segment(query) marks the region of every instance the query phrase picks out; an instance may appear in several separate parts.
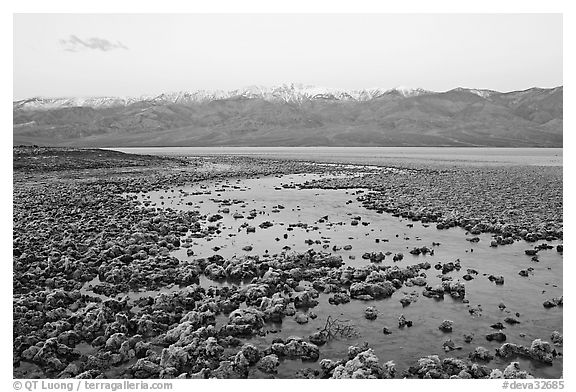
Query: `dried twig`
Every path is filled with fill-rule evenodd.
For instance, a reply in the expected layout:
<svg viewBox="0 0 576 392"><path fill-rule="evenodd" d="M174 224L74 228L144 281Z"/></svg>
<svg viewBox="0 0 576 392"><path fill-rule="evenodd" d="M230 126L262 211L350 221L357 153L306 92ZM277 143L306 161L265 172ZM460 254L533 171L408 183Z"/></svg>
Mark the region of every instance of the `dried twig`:
<svg viewBox="0 0 576 392"><path fill-rule="evenodd" d="M349 325L350 320L341 320L332 318L332 316L328 316L324 328L320 332L325 335L328 340L333 339L340 337L350 338L359 335L353 325Z"/></svg>

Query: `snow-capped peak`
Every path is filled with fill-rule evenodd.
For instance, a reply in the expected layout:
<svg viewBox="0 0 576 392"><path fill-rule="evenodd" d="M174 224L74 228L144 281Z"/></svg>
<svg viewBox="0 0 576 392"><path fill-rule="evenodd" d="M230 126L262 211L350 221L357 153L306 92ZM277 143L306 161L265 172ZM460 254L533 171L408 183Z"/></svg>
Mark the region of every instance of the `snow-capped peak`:
<svg viewBox="0 0 576 392"><path fill-rule="evenodd" d="M293 83L268 87L255 85L229 91L219 90L205 90L183 91L136 97L85 97L63 98L43 98L39 97L17 101L13 103L13 109L26 110L46 110L63 108L80 107L103 108L127 106L139 102L145 102L155 104L188 104L225 99L237 98L260 99L268 101L301 103L305 101L321 100L354 101L366 101L379 98L385 95L397 95L403 97L410 97L433 93L424 89L401 86L391 89L374 88L351 90L322 87Z"/></svg>
<svg viewBox="0 0 576 392"><path fill-rule="evenodd" d="M425 94L432 93L431 91L425 90L421 88L413 88L405 86L398 86L394 88L387 91L387 93L397 93L405 97L409 97L422 95Z"/></svg>
<svg viewBox="0 0 576 392"><path fill-rule="evenodd" d="M464 88L460 87L453 90L458 91L462 91L471 93L479 96L485 99L489 98L489 97L497 92L492 90L482 89L478 89Z"/></svg>

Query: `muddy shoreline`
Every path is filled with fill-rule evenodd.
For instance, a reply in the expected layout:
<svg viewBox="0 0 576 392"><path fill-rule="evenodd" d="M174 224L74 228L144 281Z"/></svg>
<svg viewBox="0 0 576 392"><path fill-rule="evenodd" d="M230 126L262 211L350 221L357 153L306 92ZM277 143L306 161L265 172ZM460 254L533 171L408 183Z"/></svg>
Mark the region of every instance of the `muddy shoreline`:
<svg viewBox="0 0 576 392"><path fill-rule="evenodd" d="M481 167L454 169L397 167L383 175L380 168L275 160L249 157L145 158L98 150L91 156L50 149L22 149L14 153L14 301L14 376L20 378L105 378L263 378L276 377L282 362L298 361L298 368L290 377L336 378L395 377L448 378L526 377L530 376L518 363L520 359L555 367L562 359L562 336L558 330L523 344L507 343L504 328L494 328L490 337L476 337L474 354L464 359L450 356L457 348L449 337L445 340L446 354L415 357L411 367L397 368L393 358L378 357L369 346L352 346L342 358L322 359L323 345L354 332L347 322L327 323L316 333L304 336L284 336L271 326L293 317L305 324L321 299L337 304L386 299L405 287L416 288L421 300L448 298L466 304L466 280L449 276L457 267L453 261L443 260L439 268L425 260L399 266L378 254L368 254L365 267L346 267L342 255L334 251L281 252L265 256L227 259L217 254L204 258L184 259L173 256L178 249L194 249L186 239L219 236L218 218L198 210L146 205L128 194L141 194L213 180L229 180L301 173L348 174L345 178L320 178L304 184L301 189L369 189L356 198L367 209L432 226L431 231L460 227L474 236L493 235L492 248L521 242L536 260L541 252L562 252L561 244L548 249L541 244L560 242L562 238L562 168L513 166L505 168ZM562 296L554 296L540 306L561 312ZM206 278L212 281L246 281L247 285L202 286ZM254 336L274 336L264 348L248 343ZM399 316L397 325L386 325L387 329L410 328L410 320ZM428 285L428 274L444 274L439 285ZM378 320L377 310L364 306L366 319ZM498 370L490 363L495 357L510 361ZM484 349L485 341L500 343L498 349ZM511 313L503 322L513 325L518 317ZM450 321L436 327L449 333ZM408 305L415 298L406 296ZM423 247L418 252L431 252Z"/></svg>

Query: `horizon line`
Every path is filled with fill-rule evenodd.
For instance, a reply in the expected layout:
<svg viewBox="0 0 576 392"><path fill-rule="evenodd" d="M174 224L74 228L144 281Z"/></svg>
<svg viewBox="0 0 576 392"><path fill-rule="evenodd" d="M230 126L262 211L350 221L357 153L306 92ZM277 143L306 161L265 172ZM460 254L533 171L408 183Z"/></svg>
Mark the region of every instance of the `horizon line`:
<svg viewBox="0 0 576 392"><path fill-rule="evenodd" d="M550 90L563 87L563 84L557 85L553 87L542 87L534 86L522 89L506 91L501 91L487 88L465 87L459 86L443 91L439 91L431 90L420 87L410 87L401 85L386 89L382 87L354 88L347 89L345 88L329 87L314 85L306 85L302 83L290 82L292 83L286 83L271 85L249 85L232 89L194 89L186 90L166 91L155 94L151 94L147 93L138 95L92 95L60 96L54 96L36 95L18 99L13 98L12 103L17 102L34 99L56 99L101 98L153 98L165 94L170 94L205 91L208 92L215 92L219 91L226 92L232 92L253 87L273 88L298 85L304 88L317 88L338 91L366 91L380 89L386 92L403 89L417 90L421 90L432 93L444 93L459 89L463 89L485 91L489 91L504 94L518 92L522 92L534 89Z"/></svg>

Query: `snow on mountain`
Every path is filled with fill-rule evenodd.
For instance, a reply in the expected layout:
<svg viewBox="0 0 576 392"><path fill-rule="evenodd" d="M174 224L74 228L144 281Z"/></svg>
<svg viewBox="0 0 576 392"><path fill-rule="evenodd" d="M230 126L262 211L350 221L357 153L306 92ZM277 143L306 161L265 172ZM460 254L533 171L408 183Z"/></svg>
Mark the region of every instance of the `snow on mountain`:
<svg viewBox="0 0 576 392"><path fill-rule="evenodd" d="M84 107L101 108L121 106L126 106L141 100L140 98L105 97L86 97L64 98L46 98L36 97L33 98L17 101L13 103L13 109L30 110L46 110L73 107Z"/></svg>
<svg viewBox="0 0 576 392"><path fill-rule="evenodd" d="M497 91L484 89L479 89L461 88L462 87L454 89L454 91L459 91L468 92L479 96L485 99L489 98L493 95L498 93Z"/></svg>
<svg viewBox="0 0 576 392"><path fill-rule="evenodd" d="M77 107L104 108L126 106L140 102L155 104L187 104L234 98L261 99L268 101L299 103L312 100L367 101L380 98L384 96L412 97L427 94L434 94L434 92L418 88L410 88L401 86L390 89L375 88L352 90L338 89L291 83L272 87L256 86L251 86L239 89L227 91L221 90L204 90L164 93L154 96L126 97L90 97L68 98L45 98L37 97L13 102L13 110L46 110ZM479 95L486 90L473 90Z"/></svg>
<svg viewBox="0 0 576 392"><path fill-rule="evenodd" d="M392 93L396 93L403 96L404 97L409 97L416 96L433 93L434 92L426 90L419 88L412 88L404 86L399 86L387 91L386 93L390 94Z"/></svg>

